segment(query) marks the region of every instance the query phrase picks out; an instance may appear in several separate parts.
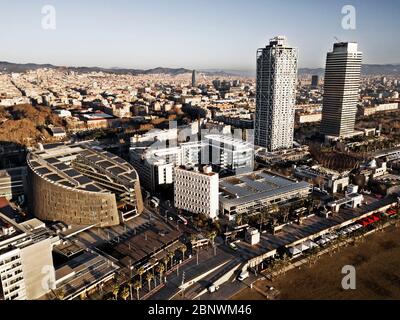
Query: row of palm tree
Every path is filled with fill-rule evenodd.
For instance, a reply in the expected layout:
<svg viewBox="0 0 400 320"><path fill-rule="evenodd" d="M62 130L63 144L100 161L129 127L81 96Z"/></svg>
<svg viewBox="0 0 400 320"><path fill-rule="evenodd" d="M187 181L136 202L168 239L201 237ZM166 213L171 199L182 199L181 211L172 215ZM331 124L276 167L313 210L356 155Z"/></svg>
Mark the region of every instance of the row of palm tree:
<svg viewBox="0 0 400 320"><path fill-rule="evenodd" d="M117 300L119 295L123 300L127 300L130 296L130 300L133 300L133 294L132 289L134 288L137 292L137 299L140 300L139 291L142 287L142 283L138 280L137 280L133 283L131 280L127 282L126 287L125 285L120 293L120 285L116 282L113 287L112 289L112 293L114 297L114 300Z"/></svg>
<svg viewBox="0 0 400 320"><path fill-rule="evenodd" d="M140 298L140 291L143 287L143 278L144 274L146 282L147 280L148 290L151 291L151 282L154 281L154 287L156 287L156 276L154 272L158 273L159 276L160 284L163 283L163 277L166 271L167 271L173 267L173 262L175 255L175 253L169 250L166 255L155 268L151 268L147 273L143 267L137 268L131 268L131 279L126 283L121 292L119 282L116 278L112 291L115 300L117 300L119 295L122 299L126 300L130 297L131 301L133 298L133 289L137 290L136 291L138 301ZM185 259L185 254L187 250L187 245L181 245L178 249L182 254L184 261ZM136 276L140 277L135 281L133 281Z"/></svg>

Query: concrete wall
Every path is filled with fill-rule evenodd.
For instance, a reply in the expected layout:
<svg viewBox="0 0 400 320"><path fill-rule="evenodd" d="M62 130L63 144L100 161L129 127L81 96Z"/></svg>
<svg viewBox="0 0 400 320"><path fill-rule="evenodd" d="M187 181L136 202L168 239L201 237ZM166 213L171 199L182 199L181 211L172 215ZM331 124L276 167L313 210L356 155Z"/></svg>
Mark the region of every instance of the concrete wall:
<svg viewBox="0 0 400 320"><path fill-rule="evenodd" d="M111 226L120 224L120 220L117 209L115 195L111 193L89 192L64 188L50 182L39 176L29 168L28 173L30 187L28 199L31 212L38 218L42 220L53 221L60 221L74 225L88 225L97 224L101 227Z"/></svg>
<svg viewBox="0 0 400 320"><path fill-rule="evenodd" d="M51 239L46 239L44 240L21 249L21 257L26 290L26 295L28 300L37 299L50 291L50 288L45 285L47 279L55 279L53 264L52 253Z"/></svg>

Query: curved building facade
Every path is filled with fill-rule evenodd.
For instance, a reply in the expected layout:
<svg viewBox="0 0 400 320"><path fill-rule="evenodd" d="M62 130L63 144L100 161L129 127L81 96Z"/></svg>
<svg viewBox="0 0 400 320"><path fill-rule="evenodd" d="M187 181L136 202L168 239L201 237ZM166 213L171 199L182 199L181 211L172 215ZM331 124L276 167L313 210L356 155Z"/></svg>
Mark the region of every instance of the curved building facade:
<svg viewBox="0 0 400 320"><path fill-rule="evenodd" d="M122 159L108 152L79 144L62 144L55 146L46 146L41 150L29 153L27 159L28 166L29 194L28 200L31 212L39 219L50 221L61 221L71 225L94 225L101 227L117 225L138 215L143 211L143 204L139 179L137 174L133 167Z"/></svg>

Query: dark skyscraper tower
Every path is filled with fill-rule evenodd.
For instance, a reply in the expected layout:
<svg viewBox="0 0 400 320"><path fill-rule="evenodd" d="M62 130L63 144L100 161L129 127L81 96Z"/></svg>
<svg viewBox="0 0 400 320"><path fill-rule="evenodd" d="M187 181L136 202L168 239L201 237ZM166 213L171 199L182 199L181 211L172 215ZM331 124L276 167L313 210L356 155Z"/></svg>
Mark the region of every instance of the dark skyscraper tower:
<svg viewBox="0 0 400 320"><path fill-rule="evenodd" d="M192 87L195 87L196 85L196 70L193 70L192 75Z"/></svg>
<svg viewBox="0 0 400 320"><path fill-rule="evenodd" d="M356 115L359 92L359 86L362 56L362 52L358 51L357 43L342 43L334 43L333 51L328 53L327 56L324 83L324 92L322 118L320 132L326 136L343 137L350 135L354 132L355 119Z"/></svg>
<svg viewBox="0 0 400 320"><path fill-rule="evenodd" d="M319 83L319 76L317 75L312 75L311 84L312 87L314 88L318 87Z"/></svg>

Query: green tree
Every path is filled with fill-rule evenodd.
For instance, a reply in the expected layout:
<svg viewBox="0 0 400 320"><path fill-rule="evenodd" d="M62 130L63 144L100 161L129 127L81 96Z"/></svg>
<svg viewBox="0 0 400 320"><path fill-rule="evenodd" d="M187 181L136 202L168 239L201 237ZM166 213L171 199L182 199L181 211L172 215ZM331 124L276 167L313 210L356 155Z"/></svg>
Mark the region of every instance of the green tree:
<svg viewBox="0 0 400 320"><path fill-rule="evenodd" d="M218 234L214 231L210 232L207 235L207 237L211 244L214 244L215 239L217 235Z"/></svg>

